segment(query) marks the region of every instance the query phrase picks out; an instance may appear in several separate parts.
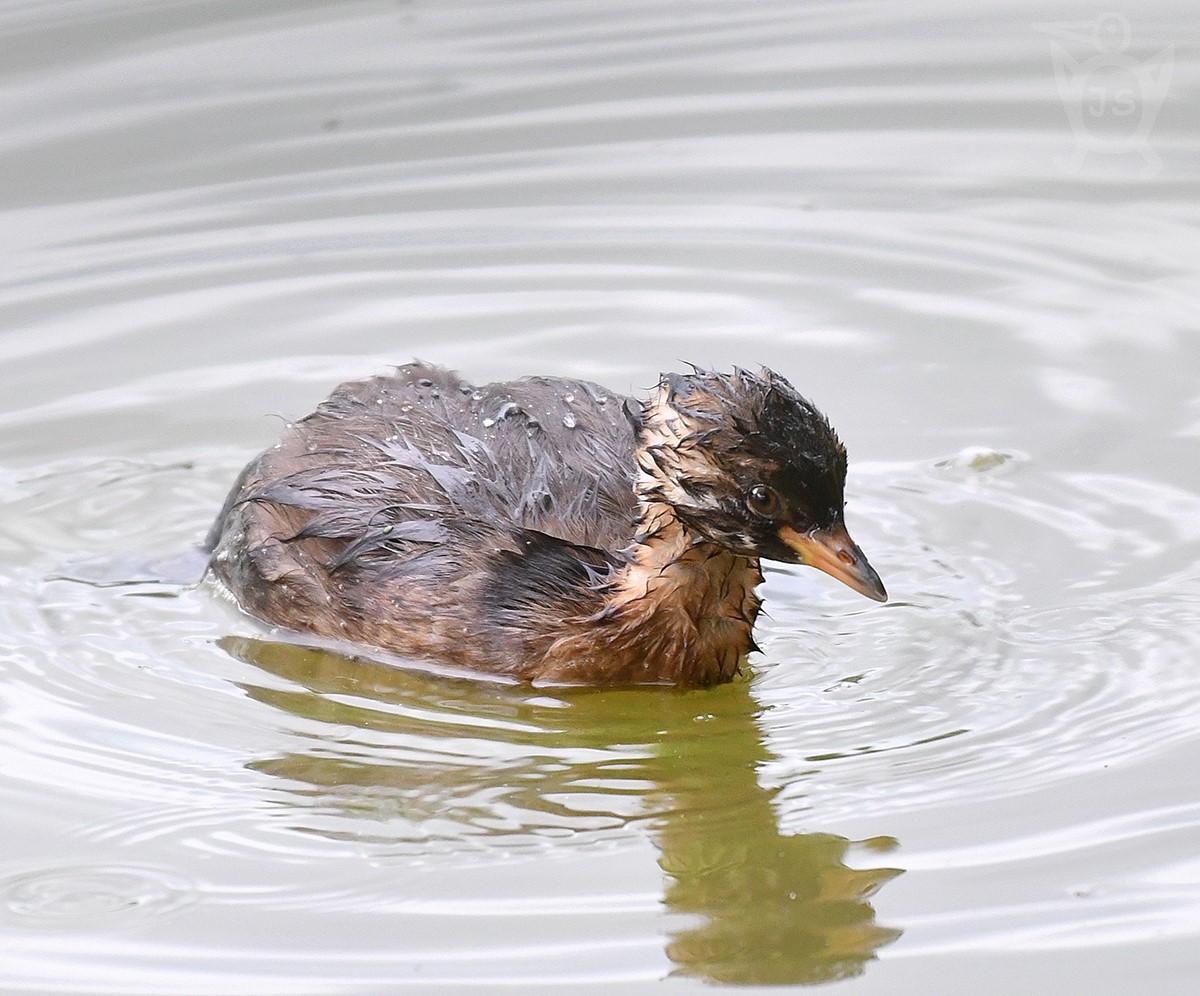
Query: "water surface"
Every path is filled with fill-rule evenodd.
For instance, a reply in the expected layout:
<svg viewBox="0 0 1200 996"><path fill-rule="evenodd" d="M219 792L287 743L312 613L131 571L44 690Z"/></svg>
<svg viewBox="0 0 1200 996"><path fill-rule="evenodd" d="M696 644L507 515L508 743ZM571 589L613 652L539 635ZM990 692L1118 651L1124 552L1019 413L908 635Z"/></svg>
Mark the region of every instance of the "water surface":
<svg viewBox="0 0 1200 996"><path fill-rule="evenodd" d="M1200 966L1200 334L1200 146L1196 11L1165 0L1126 9L1055 4L591 3L75 3L10 4L0 12L0 228L0 752L0 983L27 991L218 992L474 991L480 984L691 991L706 983L820 984L837 993L1191 992ZM559 690L465 680L301 646L245 617L177 560L201 539L240 466L335 385L419 356L483 381L536 372L587 377L636 394L685 361L720 367L770 363L827 410L851 450L848 522L893 595L880 607L798 568L769 569L759 654L742 681L708 692Z"/></svg>

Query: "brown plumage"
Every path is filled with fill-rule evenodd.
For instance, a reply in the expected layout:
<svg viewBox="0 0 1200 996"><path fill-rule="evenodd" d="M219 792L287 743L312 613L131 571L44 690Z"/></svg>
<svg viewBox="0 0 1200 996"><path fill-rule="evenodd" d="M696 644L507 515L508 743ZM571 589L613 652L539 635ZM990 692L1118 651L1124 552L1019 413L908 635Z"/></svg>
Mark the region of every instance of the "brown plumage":
<svg viewBox="0 0 1200 996"><path fill-rule="evenodd" d="M474 388L450 371L414 362L389 375L343 385L243 471L209 536L212 570L249 612L272 623L422 659L529 679L593 684L650 683L705 685L730 680L753 645L761 557L816 566L872 598L886 599L882 584L842 525L845 451L823 415L772 371L665 375L651 398L642 405L582 380L535 378Z"/></svg>

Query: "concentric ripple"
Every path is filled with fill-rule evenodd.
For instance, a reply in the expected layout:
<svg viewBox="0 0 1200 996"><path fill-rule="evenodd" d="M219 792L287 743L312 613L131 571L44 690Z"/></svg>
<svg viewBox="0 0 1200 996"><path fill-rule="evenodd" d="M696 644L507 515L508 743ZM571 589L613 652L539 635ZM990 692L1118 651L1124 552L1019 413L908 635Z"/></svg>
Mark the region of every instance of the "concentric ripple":
<svg viewBox="0 0 1200 996"><path fill-rule="evenodd" d="M771 747L783 757L772 769L801 807L828 814L845 808L860 816L909 806L1033 791L1139 754L1167 753L1195 737L1200 698L1194 663L1200 654L1196 607L1200 602L1200 495L1113 475L1062 473L1000 451L972 448L950 458L912 467L880 466L859 469L860 516L874 525L892 601L878 612L847 606L847 599L813 577L771 574L772 618L764 645L771 663L755 691L771 708L764 720ZM849 609L819 618L801 639L788 634L784 612L801 616L813 604Z"/></svg>
<svg viewBox="0 0 1200 996"><path fill-rule="evenodd" d="M0 880L0 895L4 910L11 916L27 920L61 923L89 923L95 921L117 924L176 912L194 899L193 890L187 881L167 870L124 866L68 866L43 869Z"/></svg>
<svg viewBox="0 0 1200 996"><path fill-rule="evenodd" d="M997 991L1024 991L1005 971L1064 978L1074 950L1084 983L1158 992L1157 965L1196 965L1195 767L1200 761L1200 479L1196 475L1200 188L1190 21L1167 1L1086 23L1054 22L1045 5L828 3L543 2L160 4L131 16L127 5L80 0L0 9L0 78L5 96L0 203L0 799L5 847L0 875L0 983L16 990L297 992L511 983L515 987L713 982L814 983L880 973L879 991L909 992L893 967L917 960L920 992L955 989L964 954L995 973ZM848 523L893 594L887 606L863 603L813 572L772 567L753 674L710 692L543 690L473 680L317 645L259 626L187 572L187 561L244 461L340 382L416 356L457 367L473 381L562 372L635 394L684 361L717 367L769 362L828 412L851 450ZM1169 93L1127 71L1170 49Z"/></svg>

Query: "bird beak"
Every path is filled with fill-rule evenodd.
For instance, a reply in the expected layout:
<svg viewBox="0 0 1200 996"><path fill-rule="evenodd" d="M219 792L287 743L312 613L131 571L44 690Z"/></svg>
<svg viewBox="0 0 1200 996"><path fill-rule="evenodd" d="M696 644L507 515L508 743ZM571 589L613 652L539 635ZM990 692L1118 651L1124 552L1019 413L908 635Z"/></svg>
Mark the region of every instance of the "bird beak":
<svg viewBox="0 0 1200 996"><path fill-rule="evenodd" d="M842 523L801 533L786 524L779 529L780 539L799 556L800 562L824 572L865 596L880 602L887 601L887 593L878 575L870 565L862 551L852 539Z"/></svg>

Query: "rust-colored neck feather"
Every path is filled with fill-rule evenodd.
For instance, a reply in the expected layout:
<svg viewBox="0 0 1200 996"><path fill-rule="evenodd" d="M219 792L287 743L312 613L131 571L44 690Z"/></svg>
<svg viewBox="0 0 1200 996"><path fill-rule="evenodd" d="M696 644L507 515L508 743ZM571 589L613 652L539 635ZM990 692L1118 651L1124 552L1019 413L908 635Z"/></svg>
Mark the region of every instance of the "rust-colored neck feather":
<svg viewBox="0 0 1200 996"><path fill-rule="evenodd" d="M590 619L584 632L570 632L555 641L546 658L555 663L540 676L554 680L575 680L576 671L594 682L658 682L689 685L708 685L732 679L744 655L754 647L751 631L761 603L754 590L763 581L758 560L731 552L703 538L680 521L669 500L679 486L681 469L691 464L692 426L666 410L661 397L649 405L638 452L638 533L625 565L610 580L602 610Z"/></svg>
<svg viewBox="0 0 1200 996"><path fill-rule="evenodd" d="M659 504L646 509L648 528L632 551L629 563L618 571L610 583L603 608L581 628L568 620L567 631L550 646L538 678L553 681L586 680L590 683L666 683L684 685L709 685L731 680L745 654L754 647L751 631L761 603L754 590L763 578L756 559L739 556L696 537L680 523L669 506Z"/></svg>

